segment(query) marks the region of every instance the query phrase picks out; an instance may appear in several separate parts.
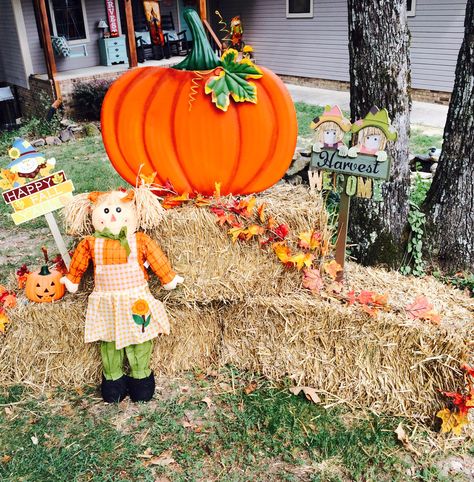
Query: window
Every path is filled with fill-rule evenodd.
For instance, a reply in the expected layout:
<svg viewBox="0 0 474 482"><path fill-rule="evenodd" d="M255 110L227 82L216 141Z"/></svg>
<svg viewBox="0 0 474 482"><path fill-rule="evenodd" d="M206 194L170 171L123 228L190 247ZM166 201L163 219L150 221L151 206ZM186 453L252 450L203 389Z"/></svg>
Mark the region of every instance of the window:
<svg viewBox="0 0 474 482"><path fill-rule="evenodd" d="M407 0L407 15L410 16L415 16L416 14L416 0Z"/></svg>
<svg viewBox="0 0 474 482"><path fill-rule="evenodd" d="M63 36L69 41L88 39L87 23L85 15L85 10L83 0L49 0L50 12L54 36Z"/></svg>
<svg viewBox="0 0 474 482"><path fill-rule="evenodd" d="M313 18L313 4L314 0L286 0L286 18Z"/></svg>

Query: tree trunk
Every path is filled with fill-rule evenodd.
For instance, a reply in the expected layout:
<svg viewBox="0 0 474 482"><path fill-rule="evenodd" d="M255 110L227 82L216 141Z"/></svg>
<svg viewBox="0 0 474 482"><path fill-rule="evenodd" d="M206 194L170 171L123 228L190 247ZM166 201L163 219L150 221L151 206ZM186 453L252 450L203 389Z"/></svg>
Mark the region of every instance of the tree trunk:
<svg viewBox="0 0 474 482"><path fill-rule="evenodd" d="M456 270L463 269L474 270L474 68L474 0L468 0L466 9L465 34L458 57L453 91L444 132L443 148L439 161L437 170L423 207L427 216L426 231L427 245L431 254L438 257L440 263L446 270Z"/></svg>
<svg viewBox="0 0 474 482"><path fill-rule="evenodd" d="M349 239L355 246L351 251L362 264L384 264L390 267L399 267L404 253L407 236L406 227L407 223L410 176L408 159L409 153L409 122L410 100L409 92L410 76L409 53L409 33L407 23L406 0L348 0L349 34L351 117L353 121L364 117L373 105L387 109L393 125L398 133L397 142L388 142L387 153L392 160L391 179L382 185L383 201L377 202L353 197L349 227Z"/></svg>

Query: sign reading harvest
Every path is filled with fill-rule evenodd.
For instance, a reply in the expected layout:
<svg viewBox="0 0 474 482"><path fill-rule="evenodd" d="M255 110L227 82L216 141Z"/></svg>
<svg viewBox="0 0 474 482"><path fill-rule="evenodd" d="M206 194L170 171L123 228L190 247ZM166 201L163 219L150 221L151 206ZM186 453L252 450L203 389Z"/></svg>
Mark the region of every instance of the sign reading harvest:
<svg viewBox="0 0 474 482"><path fill-rule="evenodd" d="M30 143L22 139L16 139L8 153L12 160L5 169L0 169L0 187L3 191L2 196L5 202L11 206L14 211L11 215L16 226L44 215L46 219L61 254L67 266L69 265L69 255L52 212L65 206L72 199L74 188L72 181L67 179L64 171L50 172L54 167L56 163L55 159L46 159L32 147Z"/></svg>
<svg viewBox="0 0 474 482"><path fill-rule="evenodd" d="M397 134L390 124L387 109L372 108L365 118L357 121L353 124L345 117L338 106L326 106L322 115L314 119L311 126L315 134L315 140L312 149L309 177L311 189L337 191L341 196L338 229L338 236L336 246L336 261L344 267L350 198L354 196L378 201L382 200L381 182L389 179L391 165L385 150L386 142L396 140ZM350 131L357 140L350 148L345 144L344 139Z"/></svg>

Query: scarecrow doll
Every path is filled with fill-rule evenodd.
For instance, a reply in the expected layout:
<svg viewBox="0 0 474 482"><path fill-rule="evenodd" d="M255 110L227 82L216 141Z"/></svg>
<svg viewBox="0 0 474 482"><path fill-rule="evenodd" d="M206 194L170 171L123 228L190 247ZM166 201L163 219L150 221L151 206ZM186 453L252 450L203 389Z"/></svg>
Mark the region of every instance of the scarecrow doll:
<svg viewBox="0 0 474 482"><path fill-rule="evenodd" d="M157 198L145 186L127 191L97 192L77 196L65 209L66 222L73 234L93 232L80 241L73 255L68 274L60 280L72 294L78 290L79 283L90 262L93 262L95 287L88 300L85 325L85 343L99 341L103 367L101 390L104 402L119 402L128 395L134 402L151 400L155 387L154 376L149 366L153 341L159 334L169 334L170 326L163 304L152 296L147 283L148 275L145 267L147 263L160 279L166 291L174 289L184 280L173 271L168 260L158 245L146 234L138 229L154 228L161 219L163 210ZM130 366L130 376L124 375L123 364L126 355Z"/></svg>
<svg viewBox="0 0 474 482"><path fill-rule="evenodd" d="M359 154L363 154L375 156L379 162L385 162L388 157L385 148L387 140L391 141L395 141L397 137L396 131L390 124L390 120L386 109L379 109L374 105L364 119L357 120L352 126L352 132L357 135L357 144L349 149L348 156L354 158Z"/></svg>
<svg viewBox="0 0 474 482"><path fill-rule="evenodd" d="M312 120L311 127L315 133L315 142L312 148L313 152L320 152L324 149L330 149L337 150L340 156L347 156L348 149L344 142L344 135L351 130L351 124L349 119L345 118L339 106L336 105L332 107L326 106L322 115Z"/></svg>

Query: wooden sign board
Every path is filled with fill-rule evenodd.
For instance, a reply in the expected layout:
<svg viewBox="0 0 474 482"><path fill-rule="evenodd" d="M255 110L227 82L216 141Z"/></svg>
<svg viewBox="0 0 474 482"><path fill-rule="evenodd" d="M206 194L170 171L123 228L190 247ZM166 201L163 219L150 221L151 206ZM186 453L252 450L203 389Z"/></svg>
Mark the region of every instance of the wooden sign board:
<svg viewBox="0 0 474 482"><path fill-rule="evenodd" d="M4 169L0 169L0 187L3 199L14 211L11 215L16 226L44 215L60 253L68 268L71 260L65 243L53 214L55 210L65 207L73 197L74 186L71 180L67 180L64 171L52 172L56 165L55 158L47 159L27 141L17 137L8 152L11 159L9 164Z"/></svg>
<svg viewBox="0 0 474 482"><path fill-rule="evenodd" d="M329 171L348 175L385 180L388 180L390 176L390 159L382 162L378 160L376 156L359 154L354 158L340 156L336 150L323 150L320 152L312 152L310 168L315 169Z"/></svg>
<svg viewBox="0 0 474 482"><path fill-rule="evenodd" d="M387 141L395 141L398 135L391 125L386 109L381 110L374 106L365 118L358 120L352 124L344 115L341 109L337 106L326 106L323 113L314 119L311 125L315 135L308 175L311 189L335 191L340 194L339 218L338 223L335 259L337 263L344 269L350 202L351 198L355 196L376 201L382 201L382 194L381 183L389 179L390 175L391 164L385 149ZM345 143L346 135L351 131L353 145L349 148ZM343 269L339 272L338 281L343 281Z"/></svg>
<svg viewBox="0 0 474 482"><path fill-rule="evenodd" d="M44 178L36 180L14 189L3 192L2 195L6 203L11 205L15 212L11 214L14 223L18 225L59 209L65 206L72 198L72 193L74 190L73 181L67 180L63 170Z"/></svg>

